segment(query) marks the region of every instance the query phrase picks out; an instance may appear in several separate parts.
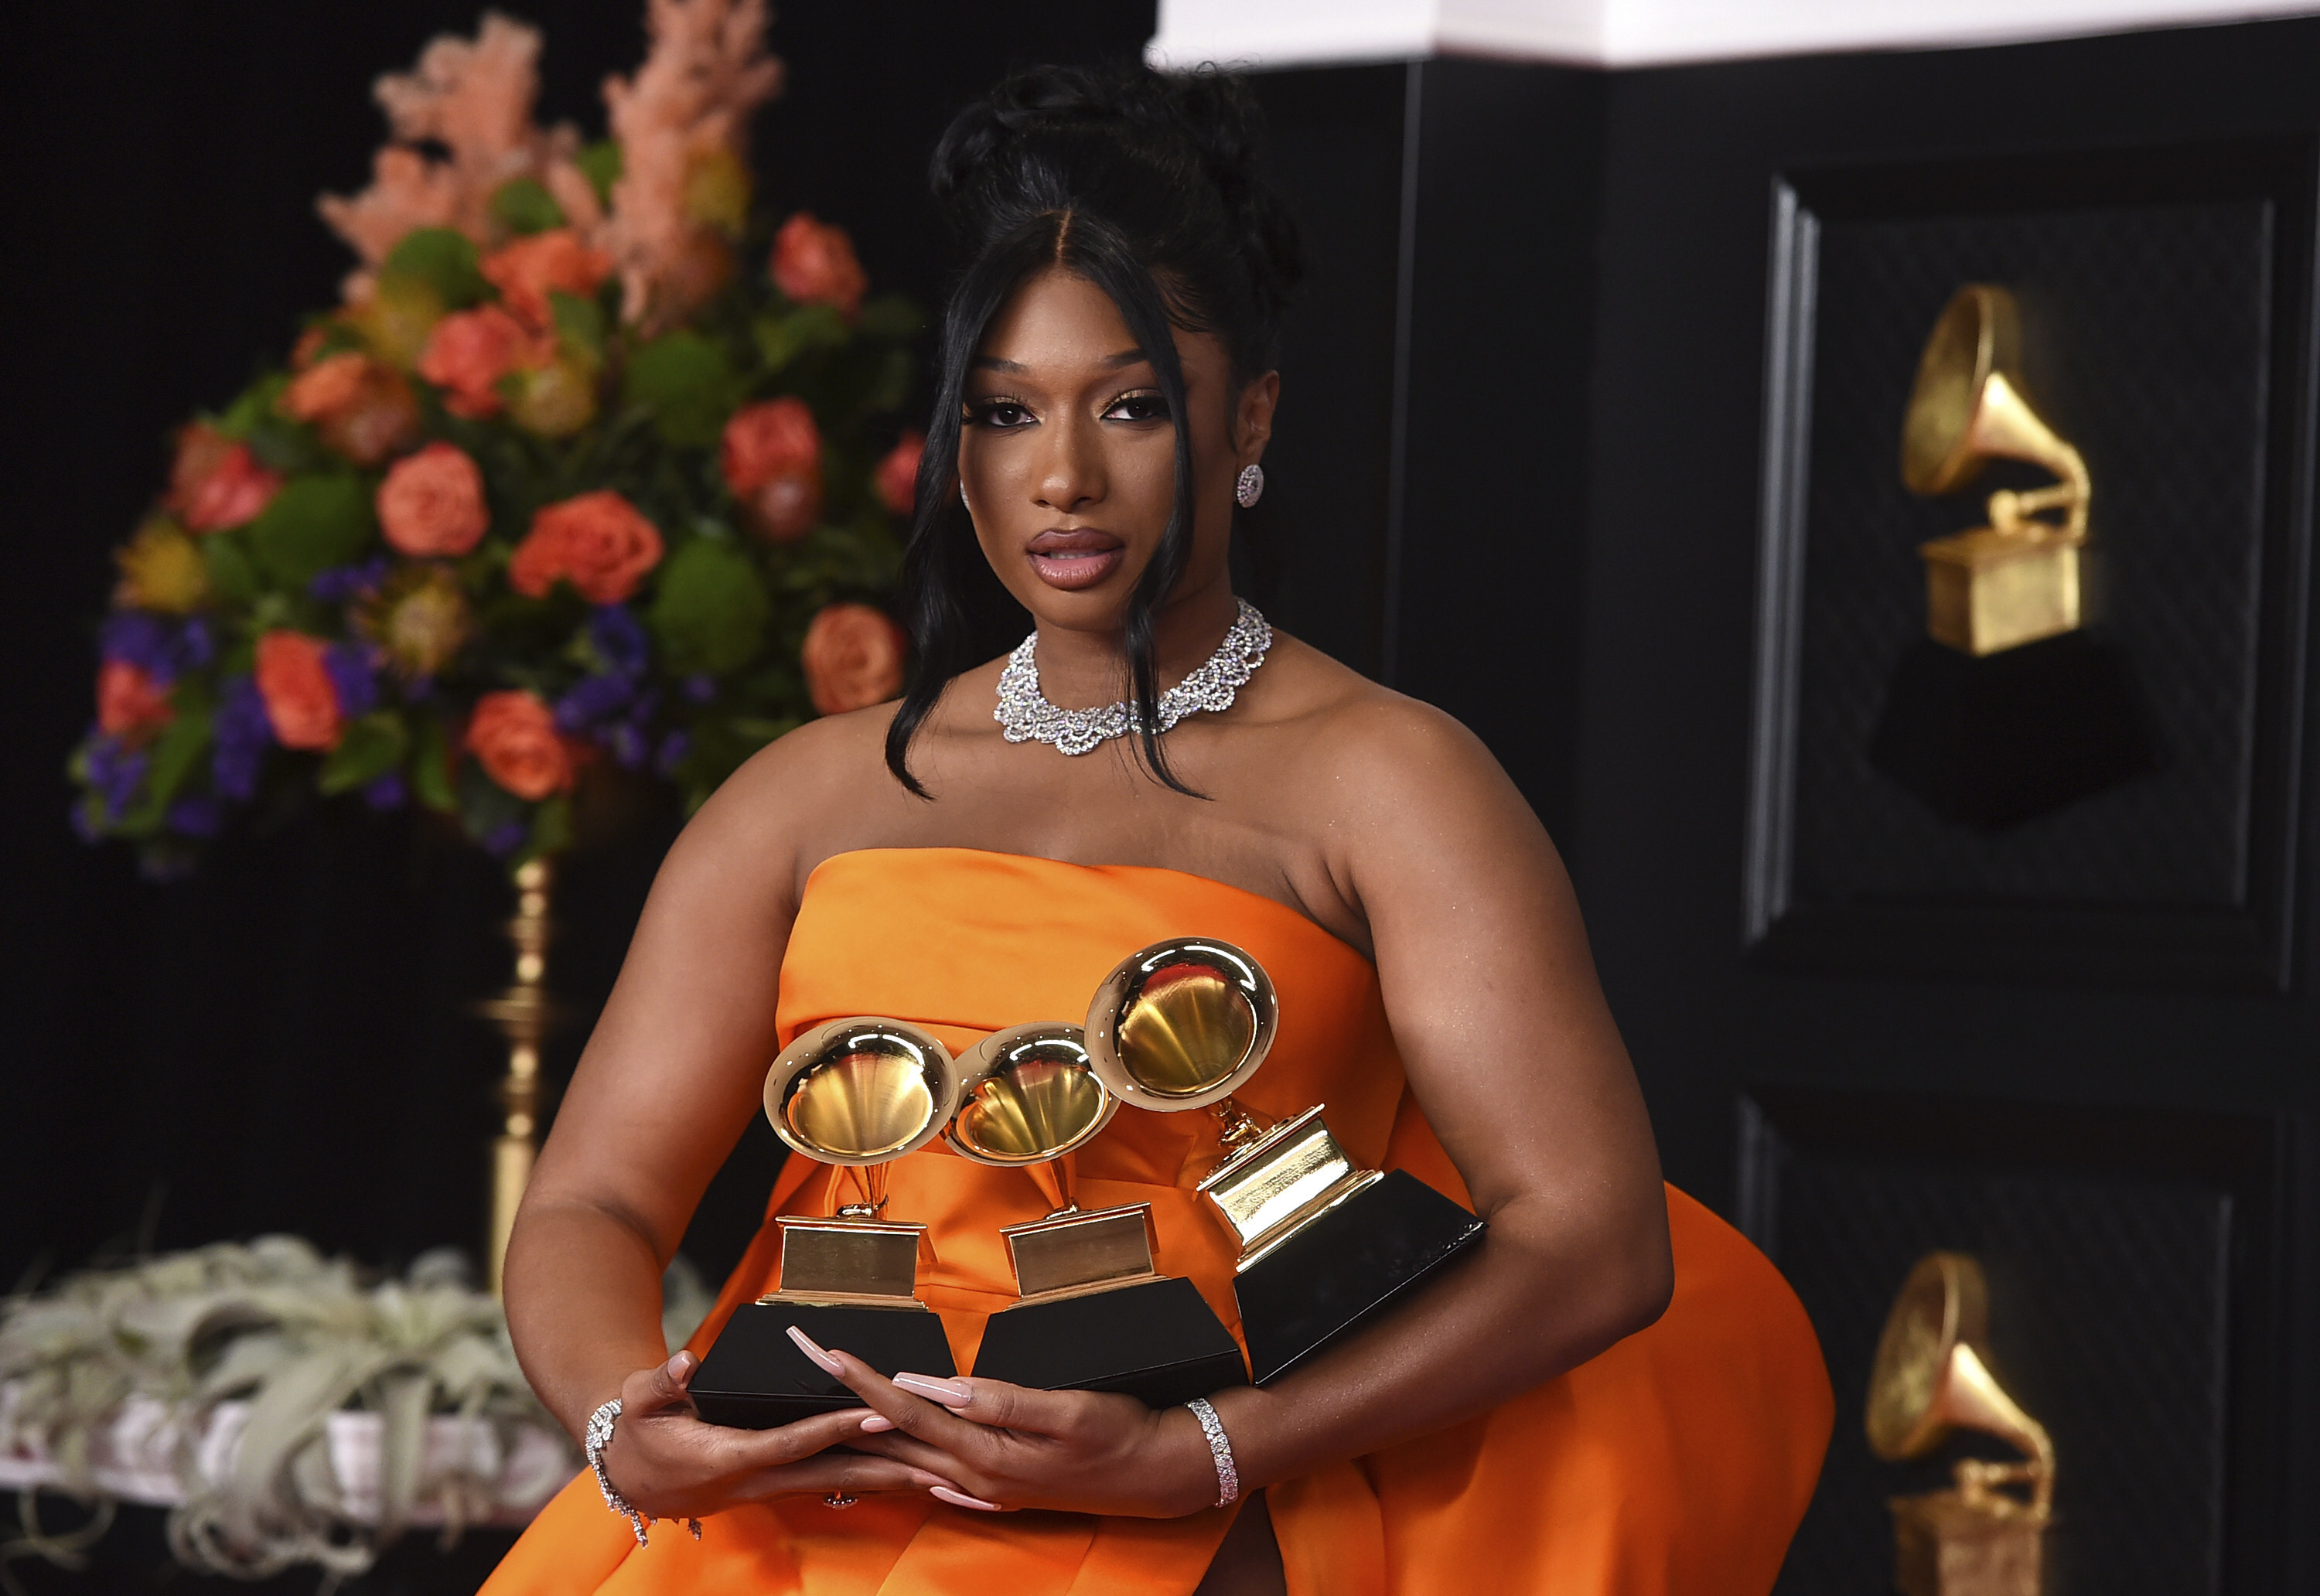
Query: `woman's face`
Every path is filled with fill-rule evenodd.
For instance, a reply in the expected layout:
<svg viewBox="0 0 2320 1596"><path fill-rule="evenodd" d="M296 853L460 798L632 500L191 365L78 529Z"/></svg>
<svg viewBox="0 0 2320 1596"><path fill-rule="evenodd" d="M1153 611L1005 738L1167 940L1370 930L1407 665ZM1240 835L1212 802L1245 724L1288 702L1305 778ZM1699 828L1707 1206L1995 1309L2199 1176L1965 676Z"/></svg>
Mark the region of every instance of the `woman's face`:
<svg viewBox="0 0 2320 1596"><path fill-rule="evenodd" d="M1004 585L1041 622L1076 630L1117 630L1129 595L1164 537L1174 496L1175 436L1156 371L1104 291L1058 267L1026 279L992 321L965 379L959 470L981 547ZM1185 382L1193 476L1193 544L1177 596L1224 582L1234 485L1240 470L1261 457L1278 383L1271 373L1235 393L1227 350L1217 336L1176 331L1174 336Z"/></svg>

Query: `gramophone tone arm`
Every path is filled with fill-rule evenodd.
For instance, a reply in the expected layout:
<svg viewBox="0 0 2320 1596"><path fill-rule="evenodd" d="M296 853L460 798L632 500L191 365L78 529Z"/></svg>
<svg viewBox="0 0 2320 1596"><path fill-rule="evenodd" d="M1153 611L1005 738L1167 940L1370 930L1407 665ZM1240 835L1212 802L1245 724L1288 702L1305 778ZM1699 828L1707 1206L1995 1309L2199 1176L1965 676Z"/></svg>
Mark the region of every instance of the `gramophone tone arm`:
<svg viewBox="0 0 2320 1596"><path fill-rule="evenodd" d="M2065 457L2054 463L2062 468L2062 480L2047 486L2025 492L2002 489L1990 494L1987 508L1990 525L2005 534L2042 536L2058 533L2071 543L2085 542L2090 495L2090 478L2076 449L2069 449ZM2043 512L2055 508L2066 511L2065 521L2059 527L2035 519Z"/></svg>

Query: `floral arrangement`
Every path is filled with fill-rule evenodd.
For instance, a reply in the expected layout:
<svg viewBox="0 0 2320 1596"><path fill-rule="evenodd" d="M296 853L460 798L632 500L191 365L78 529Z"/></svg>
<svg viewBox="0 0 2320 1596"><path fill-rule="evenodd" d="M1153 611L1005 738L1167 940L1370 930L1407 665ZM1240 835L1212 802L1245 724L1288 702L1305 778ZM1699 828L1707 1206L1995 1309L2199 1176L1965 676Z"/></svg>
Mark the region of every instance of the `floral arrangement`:
<svg viewBox="0 0 2320 1596"><path fill-rule="evenodd" d="M892 421L910 385L917 312L897 296L873 297L846 233L807 214L753 222L744 141L753 111L779 88L782 65L766 52L764 0L649 0L646 61L604 86L609 139L534 124L539 32L488 13L473 40L442 38L375 89L392 128L366 190L318 206L359 258L336 306L310 319L284 366L177 433L166 491L116 558L120 578L100 633L95 722L71 758L79 834L133 839L155 870L180 866L239 812L343 794L382 810L419 803L512 863L557 850L572 839L572 793L592 768L621 767L674 784L696 805L745 757L806 717L876 703L901 687L906 641L878 604L894 579L920 443Z"/></svg>

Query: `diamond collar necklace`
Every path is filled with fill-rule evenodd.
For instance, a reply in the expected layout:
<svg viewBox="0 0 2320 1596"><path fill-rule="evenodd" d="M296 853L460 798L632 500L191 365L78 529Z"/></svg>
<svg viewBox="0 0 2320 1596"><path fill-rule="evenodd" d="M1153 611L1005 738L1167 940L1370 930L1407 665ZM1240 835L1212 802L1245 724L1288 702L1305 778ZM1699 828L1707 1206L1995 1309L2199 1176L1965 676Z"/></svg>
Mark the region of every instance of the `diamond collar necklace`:
<svg viewBox="0 0 2320 1596"><path fill-rule="evenodd" d="M995 715L1008 742L1043 741L1067 756L1077 756L1137 729L1132 706L1125 703L1078 710L1064 710L1048 702L1041 689L1036 660L1036 630L1012 651L1000 678ZM1201 711L1226 711L1262 662L1273 639L1272 627L1254 606L1240 599L1237 616L1215 652L1175 686L1165 691L1157 701L1155 733L1166 733L1186 716Z"/></svg>

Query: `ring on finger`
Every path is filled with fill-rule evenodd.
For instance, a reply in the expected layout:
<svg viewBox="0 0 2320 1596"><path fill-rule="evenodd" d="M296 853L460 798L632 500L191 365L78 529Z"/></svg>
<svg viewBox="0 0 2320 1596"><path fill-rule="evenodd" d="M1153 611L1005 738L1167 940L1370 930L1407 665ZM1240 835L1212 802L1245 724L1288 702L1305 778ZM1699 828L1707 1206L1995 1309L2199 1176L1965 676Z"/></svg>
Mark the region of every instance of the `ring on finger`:
<svg viewBox="0 0 2320 1596"><path fill-rule="evenodd" d="M825 1495L823 1499L825 1505L833 1510L844 1510L856 1505L860 1499L855 1495L843 1491L835 1491Z"/></svg>

